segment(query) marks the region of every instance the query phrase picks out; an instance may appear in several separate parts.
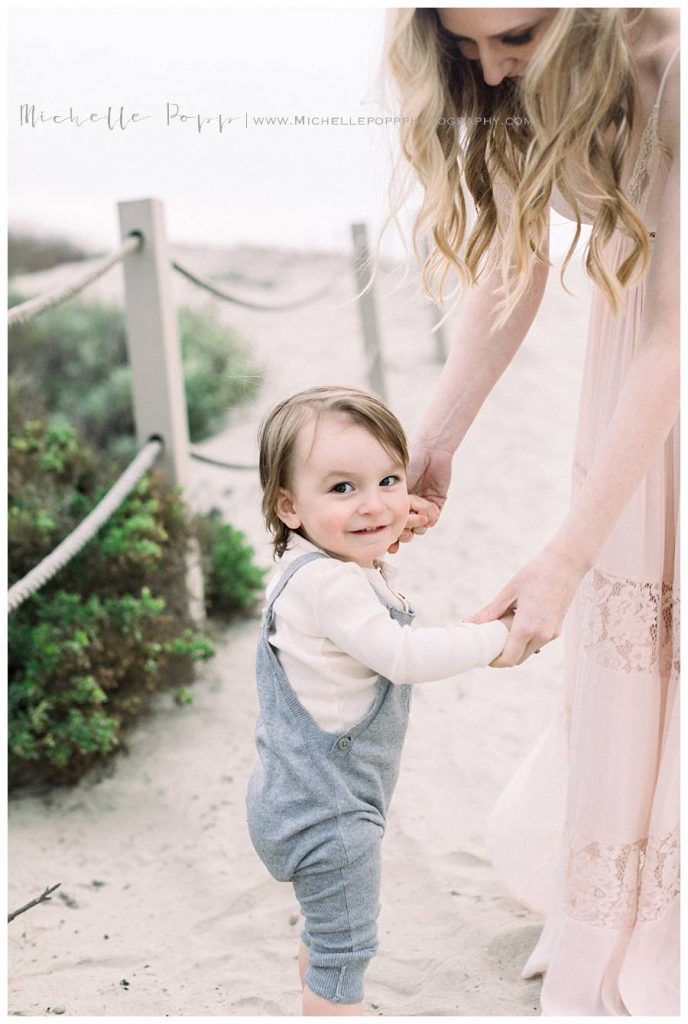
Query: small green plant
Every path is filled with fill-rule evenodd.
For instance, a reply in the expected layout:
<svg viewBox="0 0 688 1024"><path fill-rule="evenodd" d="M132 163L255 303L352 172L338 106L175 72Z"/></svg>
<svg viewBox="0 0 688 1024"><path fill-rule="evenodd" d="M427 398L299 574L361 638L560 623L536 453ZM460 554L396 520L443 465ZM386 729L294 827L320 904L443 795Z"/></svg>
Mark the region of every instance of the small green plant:
<svg viewBox="0 0 688 1024"><path fill-rule="evenodd" d="M180 687L175 694L175 701L178 706L187 706L193 704L193 696L188 687Z"/></svg>
<svg viewBox="0 0 688 1024"><path fill-rule="evenodd" d="M209 657L213 650L208 642L179 644L179 637L169 635L174 626L165 614L165 602L143 587L139 594L110 598L88 597L59 590L48 597L40 594L10 619L11 684L9 691L9 748L11 772L32 762L64 779L76 777L98 756L109 753L119 744L121 728L143 708L146 695L156 689L161 669L179 655L194 661Z"/></svg>
<svg viewBox="0 0 688 1024"><path fill-rule="evenodd" d="M209 615L226 618L237 611L251 611L262 594L267 569L259 567L254 563L255 551L248 543L244 534L222 520L218 510L214 510L208 515L196 518L195 530L201 548L204 570L206 608Z"/></svg>

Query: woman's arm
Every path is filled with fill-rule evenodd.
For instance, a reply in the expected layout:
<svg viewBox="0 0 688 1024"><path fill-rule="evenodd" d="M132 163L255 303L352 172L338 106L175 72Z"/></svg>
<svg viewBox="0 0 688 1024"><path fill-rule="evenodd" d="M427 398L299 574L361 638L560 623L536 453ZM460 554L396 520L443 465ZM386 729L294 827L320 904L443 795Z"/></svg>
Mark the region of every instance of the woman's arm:
<svg viewBox="0 0 688 1024"><path fill-rule="evenodd" d="M538 311L547 282L548 266L538 261L534 267L530 288L515 308L506 324L491 334L490 330L500 299L499 291L501 280L497 256L493 253L491 259L493 268L468 294L462 306L457 335L423 419L411 446L407 481L410 499L410 512L406 527L389 551L395 554L401 541L405 543L435 524L446 500L450 482L452 458L488 395L518 350Z"/></svg>
<svg viewBox="0 0 688 1024"><path fill-rule="evenodd" d="M497 266L469 292L461 308L459 327L445 366L411 446L411 464L408 479L409 492L430 500L440 510L445 502L450 478L452 457L473 422L486 398L511 361L526 335L540 306L548 275L548 266L539 262L535 265L530 288L516 307L504 326L491 333L490 329L499 303L500 272Z"/></svg>
<svg viewBox="0 0 688 1024"><path fill-rule="evenodd" d="M611 532L626 503L641 482L676 421L679 409L679 241L680 177L678 153L678 115L668 145L675 155L663 195L655 245L646 281L646 297L640 336L641 340L601 448L560 529L541 554L525 568L471 621L486 621L499 616L502 610L517 605L516 616L507 646L495 665L511 666L524 660L533 650L559 635L564 617L579 584Z"/></svg>

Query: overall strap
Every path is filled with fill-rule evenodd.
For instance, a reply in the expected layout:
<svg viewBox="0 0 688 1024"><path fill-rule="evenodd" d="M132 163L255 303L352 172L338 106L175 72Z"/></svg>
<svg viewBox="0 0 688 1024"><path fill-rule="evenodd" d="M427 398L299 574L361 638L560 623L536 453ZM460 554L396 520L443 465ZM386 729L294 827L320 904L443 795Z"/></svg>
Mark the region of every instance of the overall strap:
<svg viewBox="0 0 688 1024"><path fill-rule="evenodd" d="M320 558L330 558L331 556L321 552L308 552L293 561L289 567L282 574L272 591L270 597L265 606L265 620L271 620L273 604L280 595L291 578L303 565ZM371 584L371 589L380 602L395 618L399 616L403 623L410 622L415 616L414 610L403 611L396 608L385 600L383 596Z"/></svg>
<svg viewBox="0 0 688 1024"><path fill-rule="evenodd" d="M680 46L674 52L668 62L662 77L657 96L655 107L660 107L665 86L667 80L668 74L675 59L678 55L680 51Z"/></svg>
<svg viewBox="0 0 688 1024"><path fill-rule="evenodd" d="M310 562L320 558L328 558L329 556L323 553L317 552L308 552L293 561L289 567L285 569L283 573L273 589L265 608L266 618L271 614L273 604L282 592L286 585L292 577L301 567Z"/></svg>

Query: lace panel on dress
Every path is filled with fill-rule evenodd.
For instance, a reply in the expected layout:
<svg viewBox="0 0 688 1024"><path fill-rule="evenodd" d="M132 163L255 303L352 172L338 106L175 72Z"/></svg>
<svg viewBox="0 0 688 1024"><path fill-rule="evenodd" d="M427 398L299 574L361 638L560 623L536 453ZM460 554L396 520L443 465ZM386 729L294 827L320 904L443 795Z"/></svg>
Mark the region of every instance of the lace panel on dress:
<svg viewBox="0 0 688 1024"><path fill-rule="evenodd" d="M657 670L664 674L673 669L678 672L678 662L674 665L674 633L678 639L678 629L674 620L678 618L678 597L671 583L663 581L637 581L613 576L594 568L585 577L580 587L579 598L584 617L582 624L582 646L587 656L606 668L625 673L645 673Z"/></svg>
<svg viewBox="0 0 688 1024"><path fill-rule="evenodd" d="M638 155L631 177L626 188L626 196L641 216L644 214L652 178L651 172L655 162L659 141L658 133L660 108L656 103L651 112L641 139Z"/></svg>
<svg viewBox="0 0 688 1024"><path fill-rule="evenodd" d="M612 844L576 837L570 838L567 870L565 912L573 919L598 927L617 928L632 927L635 923L655 920L665 912L680 892L679 828L663 836L650 836L627 844Z"/></svg>

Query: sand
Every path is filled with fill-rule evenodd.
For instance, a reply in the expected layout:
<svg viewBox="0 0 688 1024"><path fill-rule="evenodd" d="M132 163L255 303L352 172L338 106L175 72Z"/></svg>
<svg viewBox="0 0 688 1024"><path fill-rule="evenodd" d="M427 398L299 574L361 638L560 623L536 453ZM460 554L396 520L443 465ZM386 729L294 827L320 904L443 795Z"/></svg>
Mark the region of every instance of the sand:
<svg viewBox="0 0 688 1024"><path fill-rule="evenodd" d="M162 694L105 771L95 772L76 787L42 796L16 794L10 802L9 906L12 910L57 881L62 886L53 899L16 919L9 927L9 1012L18 1015L138 1016L293 1015L299 1011L296 963L297 907L289 886L272 881L252 850L243 817L244 788L253 762L254 689L253 663L258 621L256 616L213 632L218 655L198 673L192 707L177 708L170 694ZM543 922L507 895L487 860L484 838L485 820L501 789L549 721L561 683L562 647L558 641L514 671L481 670L417 689L401 773L384 843L380 951L368 973L365 1009L372 1016L538 1015L539 980L523 981L519 973ZM438 527L397 555L402 589L417 607L419 624L447 624L481 607L546 541L567 509L570 459L590 290L577 264L567 278L575 295L564 294L553 271L541 312L522 350L487 402L455 461L454 487ZM267 374L258 401L236 413L223 433L202 445L206 453L233 461L256 462L255 428L265 408L290 391L319 382L365 383L365 364L348 258L332 254L178 249L177 257L207 273L241 271L247 281L276 281L276 288L262 291L266 302L304 293L335 277L332 297L303 310L282 314L262 313L217 303L223 321L244 333ZM377 285L377 306L385 357L388 400L411 431L438 376L431 312L411 283L388 274ZM192 464L192 492L196 508L218 507L251 538L264 565L270 556L259 520L257 475ZM215 303L175 275L175 298L201 308ZM119 270L93 287L91 294L112 299L122 292ZM38 291L74 270L61 267L30 282Z"/></svg>

